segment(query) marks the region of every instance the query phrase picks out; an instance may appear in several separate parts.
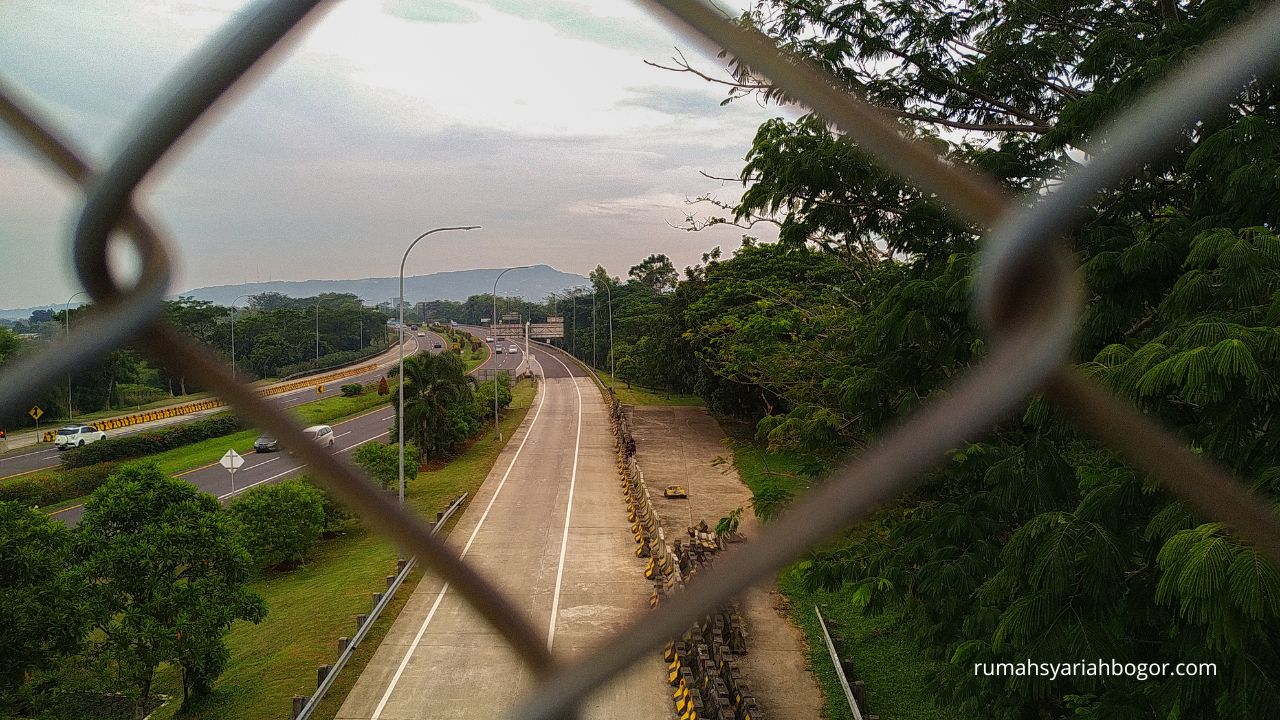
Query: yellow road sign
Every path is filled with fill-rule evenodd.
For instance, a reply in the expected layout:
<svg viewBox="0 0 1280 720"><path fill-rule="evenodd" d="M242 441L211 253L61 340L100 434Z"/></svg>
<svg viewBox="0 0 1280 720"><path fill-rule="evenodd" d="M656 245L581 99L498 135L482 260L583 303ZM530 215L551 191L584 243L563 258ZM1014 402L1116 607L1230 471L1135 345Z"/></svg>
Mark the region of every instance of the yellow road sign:
<svg viewBox="0 0 1280 720"><path fill-rule="evenodd" d="M43 410L38 406L32 406L28 413L33 419L38 421L43 414Z"/></svg>
<svg viewBox="0 0 1280 720"><path fill-rule="evenodd" d="M324 392L324 385L316 385L316 390L318 394L323 394Z"/></svg>

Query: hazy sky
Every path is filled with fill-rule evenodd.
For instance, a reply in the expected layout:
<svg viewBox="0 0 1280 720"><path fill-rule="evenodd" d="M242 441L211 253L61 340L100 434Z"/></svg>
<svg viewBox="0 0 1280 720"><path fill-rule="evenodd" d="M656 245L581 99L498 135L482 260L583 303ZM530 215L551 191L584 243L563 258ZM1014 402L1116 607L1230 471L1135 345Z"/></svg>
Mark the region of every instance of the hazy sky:
<svg viewBox="0 0 1280 720"><path fill-rule="evenodd" d="M693 234L671 228L693 209L684 200L709 192L735 200L741 185L708 180L698 172L735 177L758 124L784 111L747 100L720 107L724 90L692 76L648 68L642 60L667 61L678 46L709 71L720 65L628 0L349 0L330 7L285 58L220 114L199 139L183 146L140 192L142 205L175 242L178 267L172 290L259 280L395 276L404 247L420 232L440 225L481 224L484 230L432 236L413 251L406 273L541 263L584 274L600 263L617 276L651 252L667 253L681 269L715 245L734 249L743 231L729 226ZM99 162L130 126L132 114L180 60L245 3L210 0L17 1L5 4L0 23L0 73ZM81 195L0 127L0 308L63 302L80 287L71 268L68 236ZM747 0L721 1L722 7L741 8ZM770 230L758 225L754 234L771 239Z"/></svg>

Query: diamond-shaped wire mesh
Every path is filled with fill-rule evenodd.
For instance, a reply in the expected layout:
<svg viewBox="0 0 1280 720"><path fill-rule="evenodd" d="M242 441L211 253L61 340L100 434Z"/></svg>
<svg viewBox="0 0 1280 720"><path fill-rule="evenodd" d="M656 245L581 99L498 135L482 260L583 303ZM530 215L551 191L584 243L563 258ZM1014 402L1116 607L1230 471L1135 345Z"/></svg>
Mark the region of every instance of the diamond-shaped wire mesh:
<svg viewBox="0 0 1280 720"><path fill-rule="evenodd" d="M307 442L290 418L261 400L197 345L160 320L170 269L166 243L156 229L131 207L131 195L153 167L237 81L313 17L318 0L267 0L232 21L178 69L146 110L117 155L103 168L90 168L48 123L20 105L14 90L0 81L0 117L62 173L83 186L86 197L74 238L76 271L96 303L79 332L8 368L0 378L0 410L20 407L40 389L107 350L134 341L162 362L198 378L246 418L293 449L346 504L397 540L459 591L506 638L539 680L539 686L512 712L530 720L571 716L583 696L722 603L901 491L949 450L1006 417L1035 392L1044 391L1082 427L1280 565L1280 523L1267 507L1231 478L1188 450L1185 444L1065 365L1081 302L1076 273L1058 239L1072 230L1092 196L1169 147L1194 120L1236 95L1244 84L1280 66L1280 4L1271 4L1218 40L1097 134L1086 163L1044 195L1019 201L1006 197L994 181L943 161L928 147L901 137L886 115L841 89L835 80L781 50L766 36L729 18L703 0L652 0L653 11L697 39L717 46L815 112L888 168L933 194L959 215L989 230L975 303L994 341L994 350L945 394L809 493L764 530L749 552L731 550L675 600L664 604L585 656L563 664L554 661L539 635L505 597L430 534L430 527L362 480L350 465ZM117 287L108 269L106 247L113 230L131 236L144 262L141 280L132 288Z"/></svg>

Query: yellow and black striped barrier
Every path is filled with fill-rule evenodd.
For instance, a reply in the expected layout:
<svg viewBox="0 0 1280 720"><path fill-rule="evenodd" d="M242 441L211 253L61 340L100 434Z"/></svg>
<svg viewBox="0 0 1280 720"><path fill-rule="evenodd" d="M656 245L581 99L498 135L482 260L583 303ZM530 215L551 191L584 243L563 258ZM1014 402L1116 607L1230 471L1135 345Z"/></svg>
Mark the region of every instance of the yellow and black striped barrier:
<svg viewBox="0 0 1280 720"><path fill-rule="evenodd" d="M190 414L225 406L224 401L217 399L208 399L165 408L161 408L94 422L89 425L101 431L108 431ZM357 367L349 368L322 376L309 378L273 386L260 390L259 395L266 397L277 395L312 386L323 387L323 384L366 373L376 369L376 363ZM56 431L43 431L41 441L47 443L54 442Z"/></svg>

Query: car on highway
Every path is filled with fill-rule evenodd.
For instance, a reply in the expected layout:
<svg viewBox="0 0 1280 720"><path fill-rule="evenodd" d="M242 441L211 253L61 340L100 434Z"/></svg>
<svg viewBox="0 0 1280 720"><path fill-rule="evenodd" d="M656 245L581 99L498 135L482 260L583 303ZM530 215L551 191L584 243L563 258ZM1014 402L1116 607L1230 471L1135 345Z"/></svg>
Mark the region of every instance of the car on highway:
<svg viewBox="0 0 1280 720"><path fill-rule="evenodd" d="M55 447L59 450L66 450L73 447L78 447L107 438L106 433L87 425L74 425L64 427L57 430L54 440Z"/></svg>
<svg viewBox="0 0 1280 720"><path fill-rule="evenodd" d="M504 350L501 346L496 346L495 349L495 354L503 354Z"/></svg>
<svg viewBox="0 0 1280 720"><path fill-rule="evenodd" d="M495 338L491 336L487 336L489 337L486 337L486 342L490 342L491 343L495 341Z"/></svg>
<svg viewBox="0 0 1280 720"><path fill-rule="evenodd" d="M309 438L321 445L327 447L332 447L335 437L332 428L327 425L316 425L304 429L303 433Z"/></svg>
<svg viewBox="0 0 1280 720"><path fill-rule="evenodd" d="M433 343L432 348L435 349L442 349L442 346L443 347L441 343Z"/></svg>
<svg viewBox="0 0 1280 720"><path fill-rule="evenodd" d="M518 346L514 345L510 345L508 348L508 354L515 354L519 352Z"/></svg>
<svg viewBox="0 0 1280 720"><path fill-rule="evenodd" d="M423 332L418 332L417 335L419 337L425 337L427 333Z"/></svg>
<svg viewBox="0 0 1280 720"><path fill-rule="evenodd" d="M262 435L255 440L254 445L255 452L273 452L279 450L279 441L273 437L266 435Z"/></svg>

